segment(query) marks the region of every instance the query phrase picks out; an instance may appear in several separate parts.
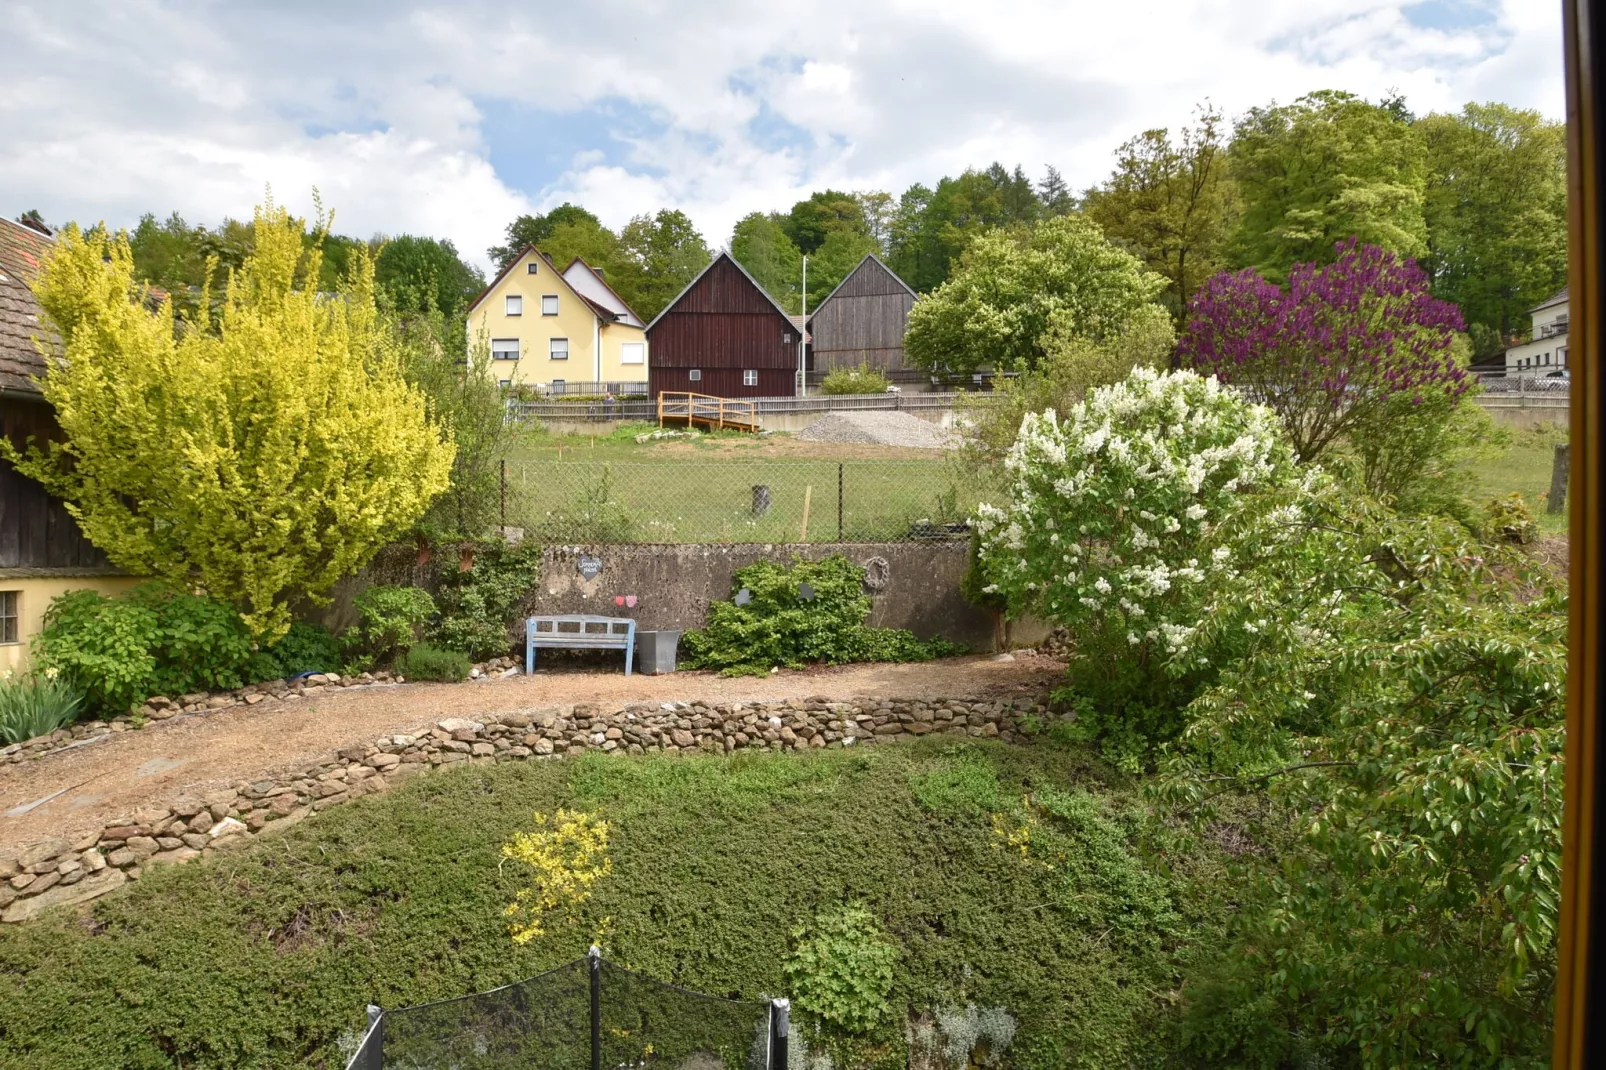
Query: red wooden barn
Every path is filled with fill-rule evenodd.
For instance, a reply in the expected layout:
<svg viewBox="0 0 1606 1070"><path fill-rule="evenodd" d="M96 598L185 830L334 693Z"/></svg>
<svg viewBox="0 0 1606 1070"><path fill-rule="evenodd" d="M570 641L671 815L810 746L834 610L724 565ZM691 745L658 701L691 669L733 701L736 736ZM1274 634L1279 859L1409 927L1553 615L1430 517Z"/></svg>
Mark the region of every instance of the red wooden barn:
<svg viewBox="0 0 1606 1070"><path fill-rule="evenodd" d="M722 251L646 328L649 345L649 393L656 399L663 391L699 393L727 398L793 396L799 361L799 328L770 296L728 253Z"/></svg>

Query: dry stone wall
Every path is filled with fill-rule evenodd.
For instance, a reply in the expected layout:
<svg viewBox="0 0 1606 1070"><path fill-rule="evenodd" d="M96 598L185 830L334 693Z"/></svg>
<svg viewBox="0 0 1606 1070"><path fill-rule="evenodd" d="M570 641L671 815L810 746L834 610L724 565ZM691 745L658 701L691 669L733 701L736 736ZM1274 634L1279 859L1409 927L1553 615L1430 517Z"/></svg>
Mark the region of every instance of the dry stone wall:
<svg viewBox="0 0 1606 1070"><path fill-rule="evenodd" d="M186 861L297 823L315 813L365 795L381 793L410 778L461 764L547 759L590 750L616 754L673 753L730 753L740 750L795 751L877 745L934 734L1025 742L1024 719L1047 716L1045 696L940 700L829 700L823 697L775 702L634 704L608 710L589 704L510 711L484 722L457 718L340 750L323 761L291 773L245 782L173 805L131 813L84 837L48 839L0 862L0 921L21 923L47 908L86 902L120 887L156 866Z"/></svg>

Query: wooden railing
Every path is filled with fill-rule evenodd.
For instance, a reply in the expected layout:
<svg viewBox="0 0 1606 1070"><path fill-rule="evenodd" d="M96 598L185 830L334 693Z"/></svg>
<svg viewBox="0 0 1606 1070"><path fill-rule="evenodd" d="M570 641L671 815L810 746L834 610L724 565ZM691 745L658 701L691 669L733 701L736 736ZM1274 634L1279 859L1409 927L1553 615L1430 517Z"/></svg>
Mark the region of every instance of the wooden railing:
<svg viewBox="0 0 1606 1070"><path fill-rule="evenodd" d="M665 391L660 393L657 401L659 425L664 426L666 420L684 420L688 426L696 424L712 428L730 428L752 431L760 429L755 402L751 399L731 399L688 392L673 392Z"/></svg>

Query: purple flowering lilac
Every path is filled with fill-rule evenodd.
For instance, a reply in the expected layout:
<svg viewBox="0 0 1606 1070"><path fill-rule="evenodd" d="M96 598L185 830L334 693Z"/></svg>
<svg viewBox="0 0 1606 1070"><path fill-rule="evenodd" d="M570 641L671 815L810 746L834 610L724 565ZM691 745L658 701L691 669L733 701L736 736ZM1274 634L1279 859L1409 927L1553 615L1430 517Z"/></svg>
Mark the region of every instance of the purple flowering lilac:
<svg viewBox="0 0 1606 1070"><path fill-rule="evenodd" d="M1203 285L1192 300L1179 352L1183 364L1232 384L1273 408L1283 418L1300 461L1313 461L1339 437L1405 397L1417 404L1438 394L1456 401L1474 385L1451 353L1455 333L1464 327L1458 308L1429 295L1427 277L1414 261L1352 239L1337 245L1338 258L1329 265L1296 264L1284 290L1250 270L1218 274Z"/></svg>

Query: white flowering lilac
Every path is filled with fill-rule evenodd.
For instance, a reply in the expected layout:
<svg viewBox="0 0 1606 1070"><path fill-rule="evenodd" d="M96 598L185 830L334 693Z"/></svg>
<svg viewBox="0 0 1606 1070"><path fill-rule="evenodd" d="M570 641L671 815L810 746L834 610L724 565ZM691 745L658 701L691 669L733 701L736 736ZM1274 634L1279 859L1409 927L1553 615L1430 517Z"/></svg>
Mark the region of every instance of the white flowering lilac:
<svg viewBox="0 0 1606 1070"><path fill-rule="evenodd" d="M1011 502L1004 506L983 506L978 516L984 569L1016 607L1041 610L1069 628L1082 658L1138 659L1152 667L1185 652L1191 664L1203 653L1189 648L1217 586L1243 581L1242 570L1294 536L1310 486L1285 443L1280 422L1270 410L1191 372L1161 373L1141 367L1122 383L1097 389L1062 416L1052 411L1026 416L1006 461Z"/></svg>

